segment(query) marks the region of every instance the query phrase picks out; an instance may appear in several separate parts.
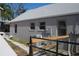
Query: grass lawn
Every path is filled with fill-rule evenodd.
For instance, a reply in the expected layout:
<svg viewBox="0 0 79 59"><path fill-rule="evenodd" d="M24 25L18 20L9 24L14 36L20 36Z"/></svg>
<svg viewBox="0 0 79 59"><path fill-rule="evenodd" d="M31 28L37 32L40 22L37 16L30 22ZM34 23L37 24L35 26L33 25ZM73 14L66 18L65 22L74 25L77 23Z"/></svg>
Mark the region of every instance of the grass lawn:
<svg viewBox="0 0 79 59"><path fill-rule="evenodd" d="M17 39L13 37L14 38L10 38L11 40L21 43L25 45L27 45L27 44L29 41L22 39Z"/></svg>
<svg viewBox="0 0 79 59"><path fill-rule="evenodd" d="M9 41L6 40L8 43L16 53L18 56L27 56L27 52L19 47L15 45Z"/></svg>

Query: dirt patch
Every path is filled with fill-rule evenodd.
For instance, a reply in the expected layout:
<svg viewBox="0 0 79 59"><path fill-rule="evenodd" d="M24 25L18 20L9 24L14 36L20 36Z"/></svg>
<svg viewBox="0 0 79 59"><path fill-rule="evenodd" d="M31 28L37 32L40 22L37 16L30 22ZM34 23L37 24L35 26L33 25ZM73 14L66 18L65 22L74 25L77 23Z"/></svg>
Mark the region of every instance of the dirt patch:
<svg viewBox="0 0 79 59"><path fill-rule="evenodd" d="M15 45L9 41L7 41L8 43L16 53L18 56L27 56L27 52L19 47Z"/></svg>

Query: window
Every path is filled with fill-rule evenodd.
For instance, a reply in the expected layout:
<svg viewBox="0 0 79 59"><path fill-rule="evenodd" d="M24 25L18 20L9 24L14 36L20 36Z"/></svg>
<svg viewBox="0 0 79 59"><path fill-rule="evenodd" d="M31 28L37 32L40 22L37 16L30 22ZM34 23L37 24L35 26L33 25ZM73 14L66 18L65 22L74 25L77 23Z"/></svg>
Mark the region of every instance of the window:
<svg viewBox="0 0 79 59"><path fill-rule="evenodd" d="M17 24L15 24L15 33L17 33Z"/></svg>
<svg viewBox="0 0 79 59"><path fill-rule="evenodd" d="M31 23L31 27L30 27L33 31L35 28L35 23Z"/></svg>
<svg viewBox="0 0 79 59"><path fill-rule="evenodd" d="M43 30L45 30L45 22L40 22L40 24L39 28Z"/></svg>

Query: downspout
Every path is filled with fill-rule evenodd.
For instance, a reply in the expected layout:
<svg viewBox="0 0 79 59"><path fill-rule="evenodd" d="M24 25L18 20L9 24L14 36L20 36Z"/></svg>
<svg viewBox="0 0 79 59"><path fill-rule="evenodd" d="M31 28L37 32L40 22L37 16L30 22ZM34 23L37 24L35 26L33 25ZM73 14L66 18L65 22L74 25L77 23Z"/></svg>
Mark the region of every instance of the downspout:
<svg viewBox="0 0 79 59"><path fill-rule="evenodd" d="M51 37L53 33L52 32L52 26L50 30L51 35Z"/></svg>

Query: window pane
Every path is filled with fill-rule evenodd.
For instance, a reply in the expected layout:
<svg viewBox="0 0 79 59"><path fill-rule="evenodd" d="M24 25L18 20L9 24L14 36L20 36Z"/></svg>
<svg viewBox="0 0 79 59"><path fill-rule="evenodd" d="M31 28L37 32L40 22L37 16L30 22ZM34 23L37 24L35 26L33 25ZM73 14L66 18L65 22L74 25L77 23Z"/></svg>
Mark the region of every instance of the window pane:
<svg viewBox="0 0 79 59"><path fill-rule="evenodd" d="M40 27L39 25L40 29L46 30L45 29L45 22L40 22Z"/></svg>
<svg viewBox="0 0 79 59"><path fill-rule="evenodd" d="M29 28L34 29L35 29L35 24L33 23L31 23L31 27Z"/></svg>
<svg viewBox="0 0 79 59"><path fill-rule="evenodd" d="M40 29L45 29L45 26L40 26Z"/></svg>

